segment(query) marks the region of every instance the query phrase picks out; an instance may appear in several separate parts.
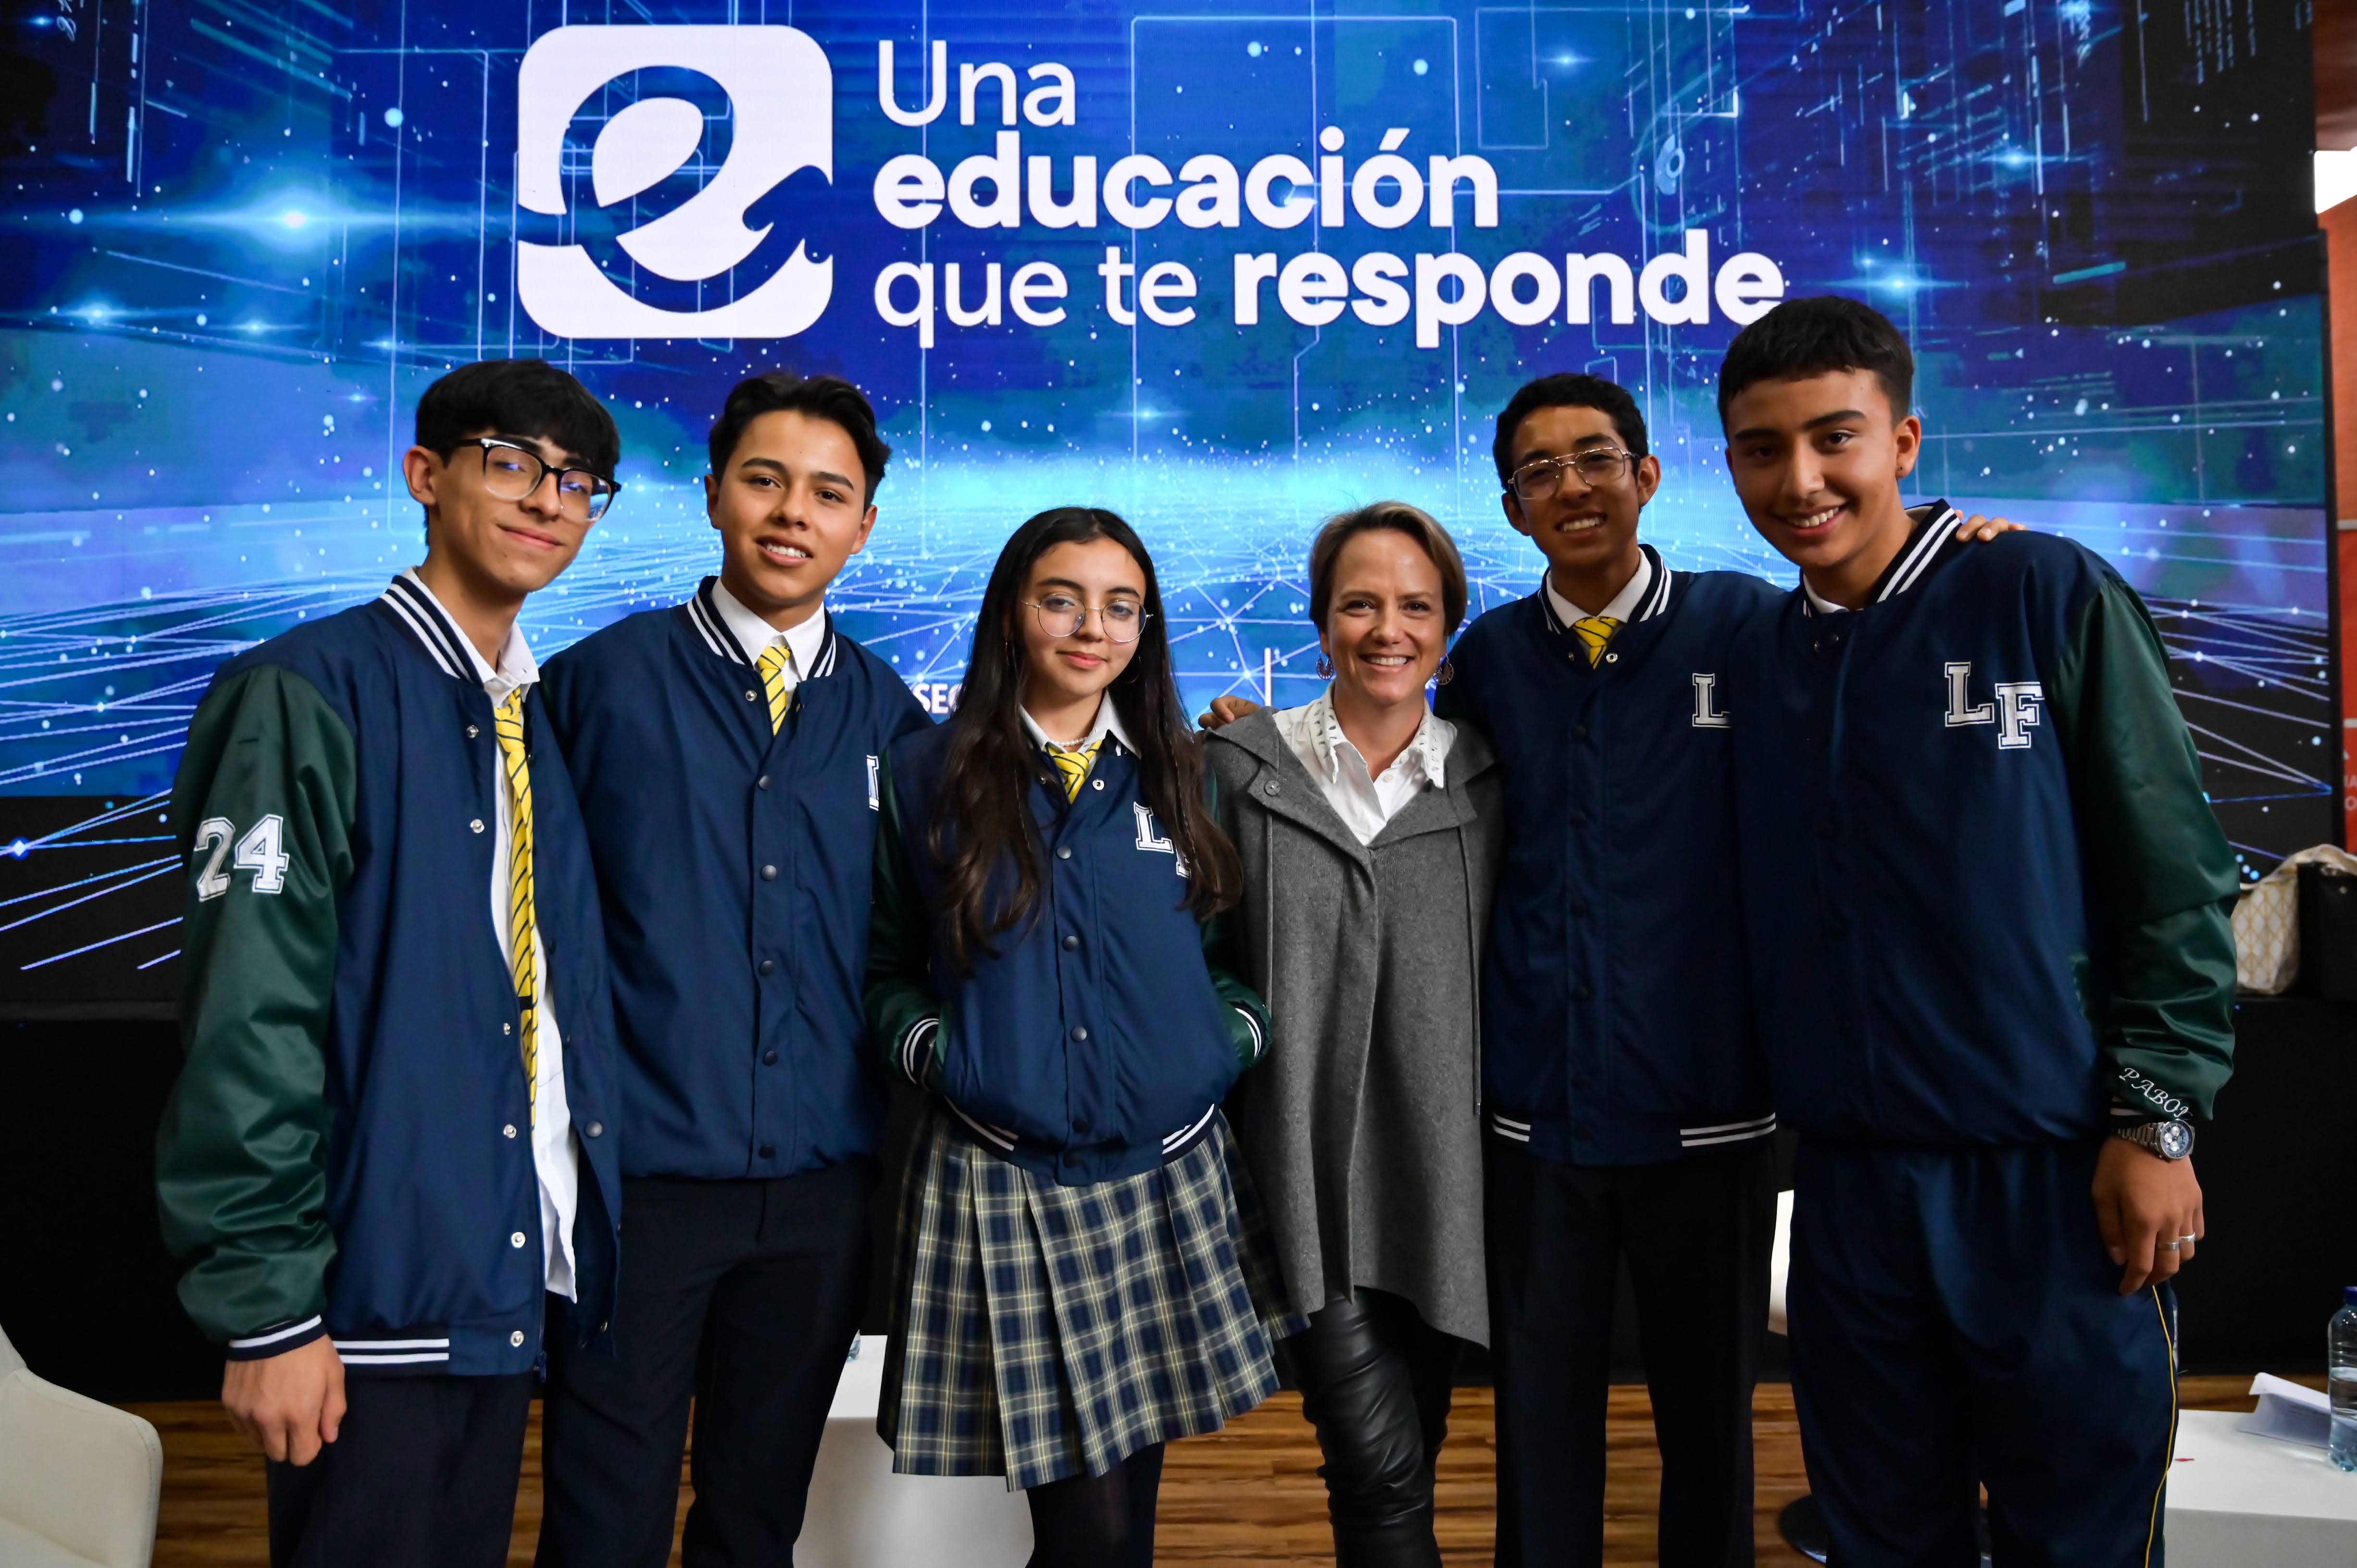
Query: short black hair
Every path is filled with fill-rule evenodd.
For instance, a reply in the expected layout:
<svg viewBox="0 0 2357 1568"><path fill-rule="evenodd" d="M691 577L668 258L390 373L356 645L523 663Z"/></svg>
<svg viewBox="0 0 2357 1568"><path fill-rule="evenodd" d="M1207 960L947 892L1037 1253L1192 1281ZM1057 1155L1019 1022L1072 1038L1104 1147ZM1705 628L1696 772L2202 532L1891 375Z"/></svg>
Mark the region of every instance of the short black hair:
<svg viewBox="0 0 2357 1568"><path fill-rule="evenodd" d="M865 499L871 504L892 449L877 434L874 409L866 395L850 381L832 375L803 376L782 369L742 379L732 390L708 436L709 468L716 477L722 474L747 428L757 417L775 412L792 411L836 424L851 439L863 469Z"/></svg>
<svg viewBox="0 0 2357 1568"><path fill-rule="evenodd" d="M578 465L612 478L621 453L617 424L600 401L570 373L541 359L480 360L448 372L428 386L418 403L414 442L447 462L467 437L486 432L538 439L562 449Z"/></svg>
<svg viewBox="0 0 2357 1568"><path fill-rule="evenodd" d="M1867 371L1875 375L1890 404L1894 424L1910 412L1914 361L1906 339L1884 315L1861 301L1835 295L1785 300L1738 332L1724 353L1716 398L1724 430L1732 400L1751 386L1764 381L1804 378L1841 371Z"/></svg>
<svg viewBox="0 0 2357 1568"><path fill-rule="evenodd" d="M1597 410L1608 416L1628 450L1639 459L1649 454L1647 425L1633 398L1624 387L1603 378L1586 373L1559 373L1532 381L1516 392L1498 418L1493 445L1493 457L1501 489L1510 481L1514 459L1513 439L1521 423L1532 413L1550 407L1583 407Z"/></svg>

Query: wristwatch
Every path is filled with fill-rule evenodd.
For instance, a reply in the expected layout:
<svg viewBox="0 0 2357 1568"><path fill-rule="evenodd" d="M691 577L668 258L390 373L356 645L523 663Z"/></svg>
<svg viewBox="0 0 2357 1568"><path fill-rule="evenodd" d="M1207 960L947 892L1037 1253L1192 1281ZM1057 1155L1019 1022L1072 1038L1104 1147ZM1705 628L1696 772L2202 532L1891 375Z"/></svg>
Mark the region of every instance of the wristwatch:
<svg viewBox="0 0 2357 1568"><path fill-rule="evenodd" d="M2182 1160L2191 1154L2195 1139L2194 1130L2185 1122L2178 1120L2161 1120L2113 1129L2113 1136L2135 1144L2158 1157L2171 1162Z"/></svg>

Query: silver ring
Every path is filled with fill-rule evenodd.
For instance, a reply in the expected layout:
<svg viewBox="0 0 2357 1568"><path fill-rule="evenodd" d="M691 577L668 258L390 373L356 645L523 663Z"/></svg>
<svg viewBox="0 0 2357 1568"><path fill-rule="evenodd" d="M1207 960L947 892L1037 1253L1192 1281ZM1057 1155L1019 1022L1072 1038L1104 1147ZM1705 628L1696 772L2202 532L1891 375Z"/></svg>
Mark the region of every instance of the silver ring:
<svg viewBox="0 0 2357 1568"><path fill-rule="evenodd" d="M2173 1251L2179 1251L2181 1246L2181 1241L2172 1241L2163 1245L2165 1250Z"/></svg>
<svg viewBox="0 0 2357 1568"><path fill-rule="evenodd" d="M2178 1239L2179 1243L2190 1242L2197 1242L2201 1238L2197 1235L2187 1235Z"/></svg>

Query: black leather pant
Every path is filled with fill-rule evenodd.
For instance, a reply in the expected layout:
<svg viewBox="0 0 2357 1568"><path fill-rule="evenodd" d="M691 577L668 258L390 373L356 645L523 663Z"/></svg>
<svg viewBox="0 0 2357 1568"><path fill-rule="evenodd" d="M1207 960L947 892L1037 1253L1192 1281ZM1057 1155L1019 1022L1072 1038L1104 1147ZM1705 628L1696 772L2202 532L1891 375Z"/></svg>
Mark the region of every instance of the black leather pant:
<svg viewBox="0 0 2357 1568"><path fill-rule="evenodd" d="M1435 1468L1446 1429L1459 1341L1428 1326L1406 1300L1362 1289L1310 1315L1308 1328L1283 1344L1321 1447L1339 1568L1439 1568L1433 1523Z"/></svg>

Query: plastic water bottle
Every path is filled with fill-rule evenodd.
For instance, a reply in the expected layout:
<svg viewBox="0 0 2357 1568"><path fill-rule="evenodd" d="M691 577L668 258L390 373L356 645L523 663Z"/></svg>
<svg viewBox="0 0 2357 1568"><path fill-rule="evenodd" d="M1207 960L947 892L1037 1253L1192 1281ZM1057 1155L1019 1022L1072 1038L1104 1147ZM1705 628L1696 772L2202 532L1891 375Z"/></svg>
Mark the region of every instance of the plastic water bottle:
<svg viewBox="0 0 2357 1568"><path fill-rule="evenodd" d="M2344 1471L2357 1472L2357 1285L2344 1288L2344 1305L2331 1319L2329 1329L2330 1358L2328 1379L2331 1404L2330 1454L2333 1465Z"/></svg>

